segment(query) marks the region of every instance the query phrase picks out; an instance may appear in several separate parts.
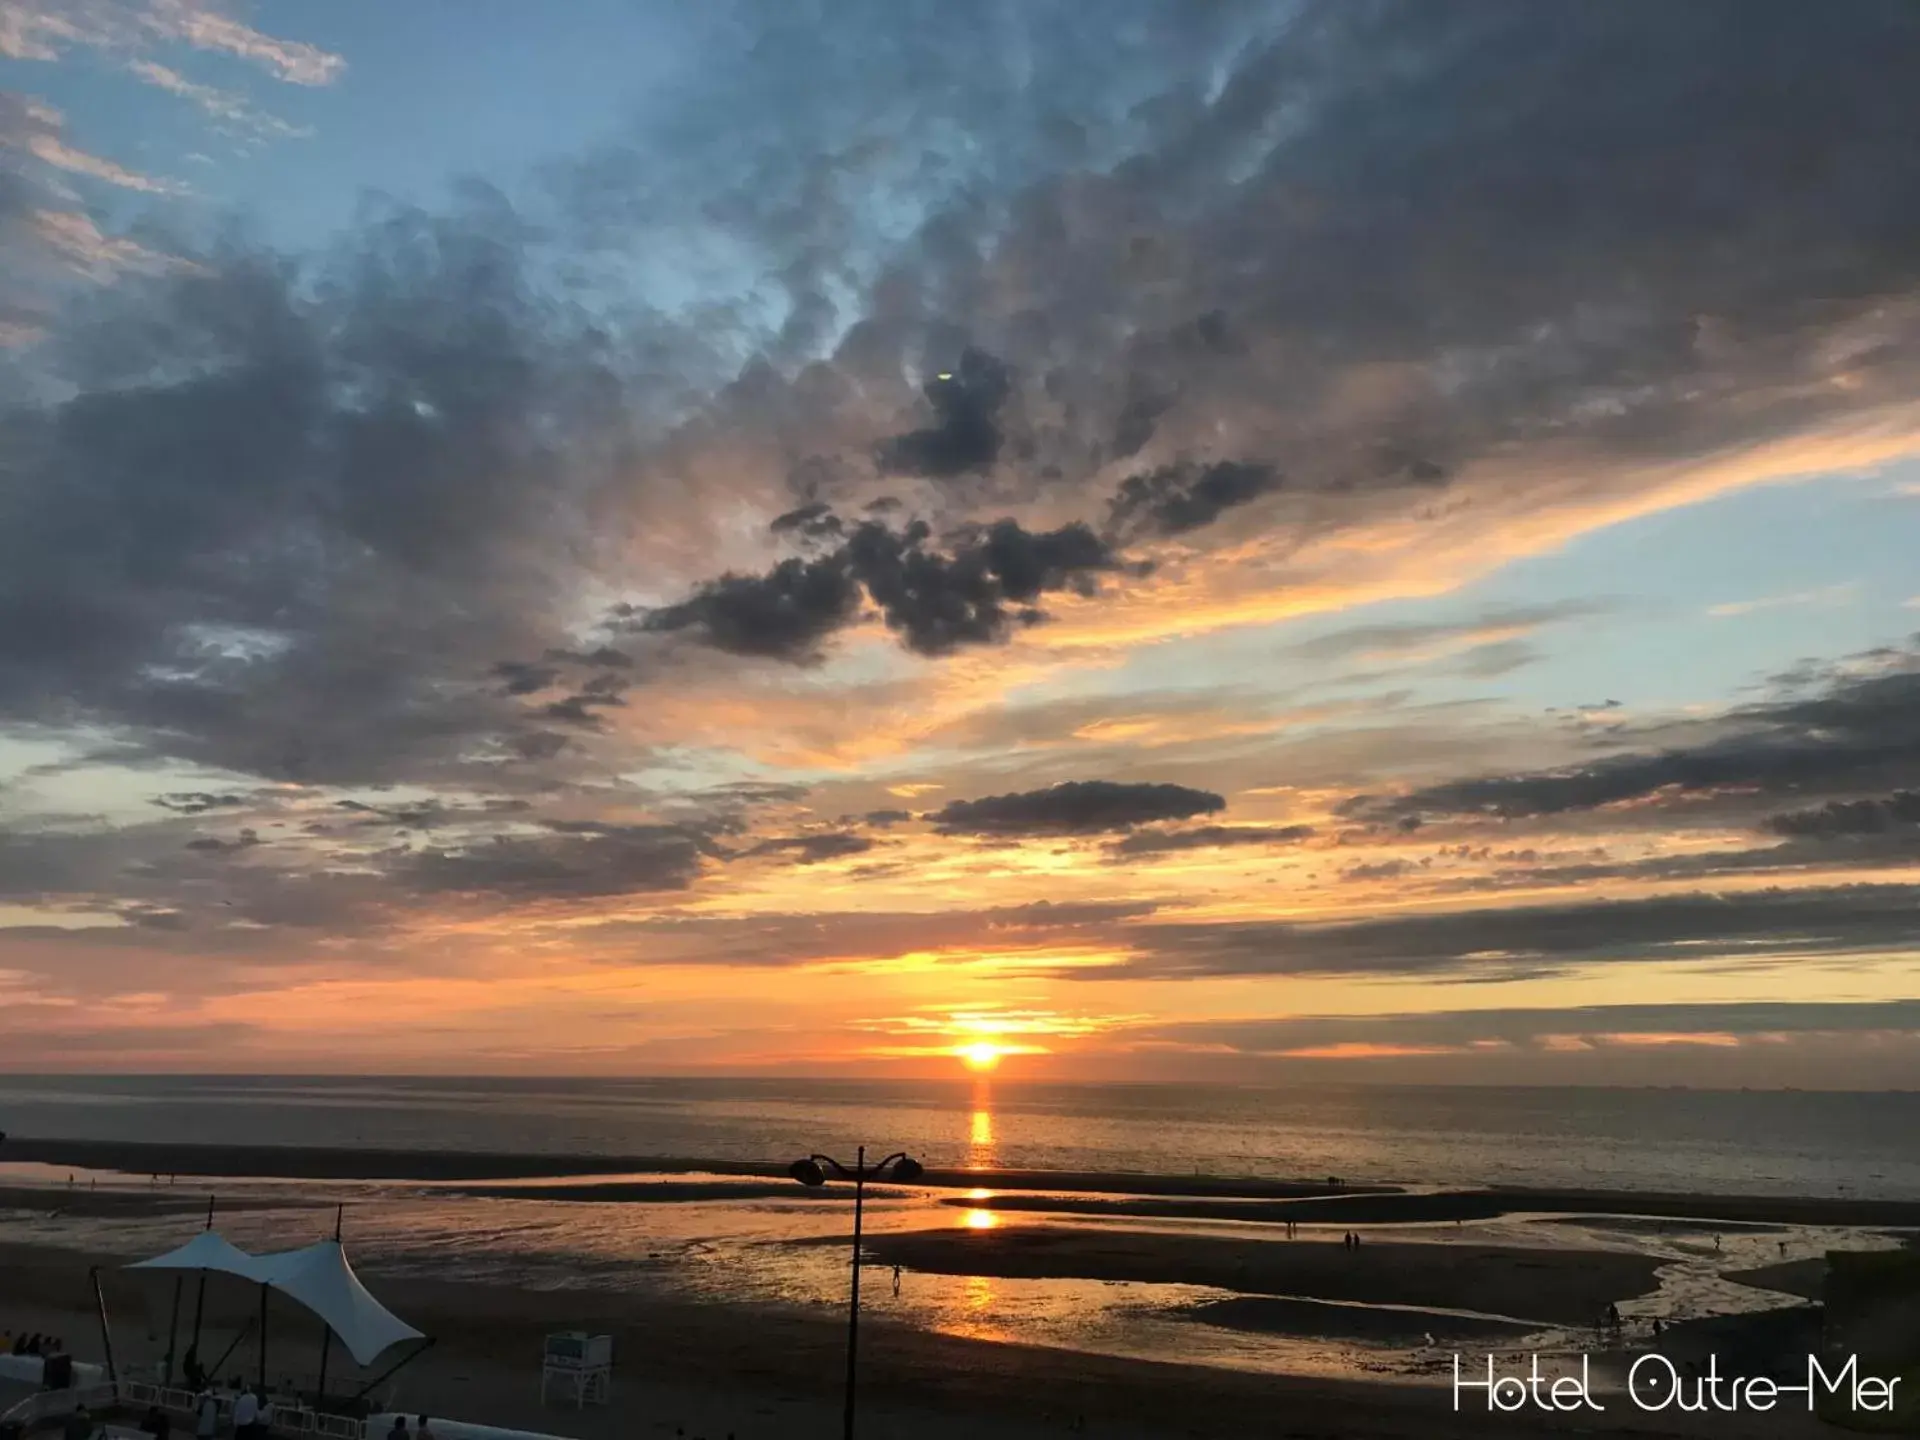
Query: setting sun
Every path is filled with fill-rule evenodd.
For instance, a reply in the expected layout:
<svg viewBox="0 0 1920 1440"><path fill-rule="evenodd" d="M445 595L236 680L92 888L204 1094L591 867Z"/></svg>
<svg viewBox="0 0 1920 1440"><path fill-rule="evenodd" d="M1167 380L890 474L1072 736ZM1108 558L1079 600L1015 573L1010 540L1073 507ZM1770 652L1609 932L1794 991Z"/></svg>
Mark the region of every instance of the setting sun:
<svg viewBox="0 0 1920 1440"><path fill-rule="evenodd" d="M968 1068L980 1071L990 1070L996 1067L1003 1053L1000 1047L988 1041L979 1041L962 1046L958 1052Z"/></svg>

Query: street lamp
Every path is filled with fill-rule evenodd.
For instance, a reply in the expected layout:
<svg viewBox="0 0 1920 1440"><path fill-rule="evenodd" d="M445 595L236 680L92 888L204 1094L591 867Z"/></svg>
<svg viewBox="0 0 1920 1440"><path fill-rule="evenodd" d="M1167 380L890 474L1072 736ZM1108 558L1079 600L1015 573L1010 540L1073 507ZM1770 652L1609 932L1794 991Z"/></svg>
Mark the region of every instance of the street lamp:
<svg viewBox="0 0 1920 1440"><path fill-rule="evenodd" d="M856 1358L860 1287L863 1192L866 1180L890 1179L911 1184L925 1173L920 1163L900 1151L870 1166L865 1161L865 1149L860 1146L854 1167L847 1167L828 1156L817 1154L795 1161L789 1168L790 1177L809 1187L823 1186L830 1176L854 1181L855 1193L852 1271L843 1432L845 1440L854 1440Z"/></svg>

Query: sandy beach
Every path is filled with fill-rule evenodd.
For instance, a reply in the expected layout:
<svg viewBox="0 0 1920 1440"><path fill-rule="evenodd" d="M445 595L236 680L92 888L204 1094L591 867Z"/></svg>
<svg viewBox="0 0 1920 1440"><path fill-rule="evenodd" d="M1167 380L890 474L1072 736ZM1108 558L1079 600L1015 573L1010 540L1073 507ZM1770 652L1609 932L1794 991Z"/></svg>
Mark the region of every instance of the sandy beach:
<svg viewBox="0 0 1920 1440"><path fill-rule="evenodd" d="M381 1284L381 1297L438 1339L434 1348L409 1372L400 1396L408 1409L595 1440L645 1435L806 1440L838 1434L845 1337L843 1313L742 1313L718 1307L677 1306L607 1293L554 1293L417 1281ZM1277 1440L1373 1440L1377 1437L1565 1434L1575 1428L1546 1417L1453 1413L1445 1388L1246 1374L927 1334L871 1319L861 1332L862 1435L961 1439L987 1429L1018 1440L1081 1434L1138 1440L1151 1436L1218 1437L1272 1436ZM101 1359L98 1325L87 1298L87 1269L119 1259L40 1247L0 1245L0 1326L55 1330L83 1360ZM539 1336L575 1326L615 1336L616 1402L605 1410L544 1409L537 1401ZM1711 1428L1621 1410L1580 1418L1579 1430L1647 1436L1717 1433ZM157 1357L158 1349L124 1320L115 1336L121 1364ZM1805 1432L1785 1424L1747 1432L1788 1435Z"/></svg>

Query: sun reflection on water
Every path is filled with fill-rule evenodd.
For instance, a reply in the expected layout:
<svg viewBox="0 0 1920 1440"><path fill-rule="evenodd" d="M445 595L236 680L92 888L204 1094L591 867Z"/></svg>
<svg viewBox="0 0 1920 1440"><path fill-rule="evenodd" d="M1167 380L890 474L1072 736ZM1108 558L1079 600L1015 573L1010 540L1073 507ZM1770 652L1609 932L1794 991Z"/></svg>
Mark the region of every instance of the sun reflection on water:
<svg viewBox="0 0 1920 1440"><path fill-rule="evenodd" d="M983 1078L974 1085L969 1118L967 1164L969 1168L989 1168L997 1164L996 1141L991 1086Z"/></svg>
<svg viewBox="0 0 1920 1440"><path fill-rule="evenodd" d="M981 1209L968 1209L962 1212L961 1223L965 1228L976 1230L988 1230L996 1228L1000 1223L999 1218L993 1211Z"/></svg>

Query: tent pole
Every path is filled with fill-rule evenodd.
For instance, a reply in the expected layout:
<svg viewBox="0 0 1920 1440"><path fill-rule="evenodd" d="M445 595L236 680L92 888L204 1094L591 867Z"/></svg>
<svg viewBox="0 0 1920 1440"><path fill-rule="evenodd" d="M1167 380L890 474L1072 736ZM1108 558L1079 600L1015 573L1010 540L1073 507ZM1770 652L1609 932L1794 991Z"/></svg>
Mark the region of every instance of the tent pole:
<svg viewBox="0 0 1920 1440"><path fill-rule="evenodd" d="M177 1333L184 1278L183 1274L176 1276L171 1309L167 1349L165 1354L163 1386L171 1387L177 1343Z"/></svg>
<svg viewBox="0 0 1920 1440"><path fill-rule="evenodd" d="M355 1400L363 1399L400 1369L416 1360L435 1343L435 1337L422 1337L421 1342L417 1348L363 1386L354 1396Z"/></svg>
<svg viewBox="0 0 1920 1440"><path fill-rule="evenodd" d="M247 1332L251 1329L254 1322L249 1320L246 1326L237 1334L209 1372L209 1379L216 1380L225 1363L244 1338Z"/></svg>
<svg viewBox="0 0 1920 1440"><path fill-rule="evenodd" d="M95 1298L110 1382L117 1390L118 1378L112 1347L108 1317L98 1267L92 1267L90 1271L90 1278Z"/></svg>
<svg viewBox="0 0 1920 1440"><path fill-rule="evenodd" d="M323 1339L320 1356L316 1398L316 1408L323 1404L325 1399L328 1363L330 1353L331 1329L323 1320Z"/></svg>
<svg viewBox="0 0 1920 1440"><path fill-rule="evenodd" d="M317 1401L324 1401L328 1366L330 1356L331 1328L323 1319L323 1335L318 1372ZM333 1238L337 1245L342 1238L344 1215L344 1202L337 1207L336 1222Z"/></svg>
<svg viewBox="0 0 1920 1440"><path fill-rule="evenodd" d="M260 1326L258 1371L260 1396L264 1400L266 1388L267 1366L267 1312L269 1287L263 1284L260 1288Z"/></svg>
<svg viewBox="0 0 1920 1440"><path fill-rule="evenodd" d="M194 1320L193 1338L189 1350L197 1357L197 1348L201 1333L207 1282L207 1272L203 1269L200 1273ZM209 1231L213 1228L213 1221L215 1206L215 1197L210 1196L208 1202L208 1210L205 1229Z"/></svg>

